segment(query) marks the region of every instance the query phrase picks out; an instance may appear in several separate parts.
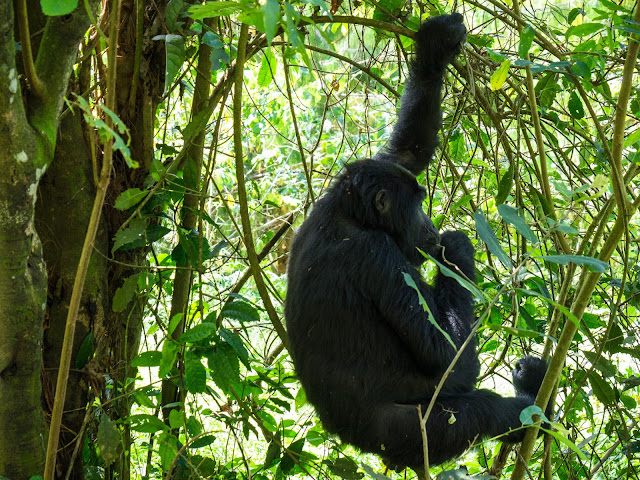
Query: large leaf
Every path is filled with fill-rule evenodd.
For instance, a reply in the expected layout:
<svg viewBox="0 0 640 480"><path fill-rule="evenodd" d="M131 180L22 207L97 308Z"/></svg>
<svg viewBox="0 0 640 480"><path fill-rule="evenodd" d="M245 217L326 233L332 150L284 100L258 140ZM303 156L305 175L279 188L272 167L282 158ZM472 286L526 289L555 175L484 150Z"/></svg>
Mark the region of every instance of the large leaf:
<svg viewBox="0 0 640 480"><path fill-rule="evenodd" d="M538 239L530 228L526 221L519 215L514 207L506 204L498 205L498 212L504 221L514 226L518 232L530 242L534 244L538 243Z"/></svg>
<svg viewBox="0 0 640 480"><path fill-rule="evenodd" d="M497 257L504 266L508 269L512 268L511 260L501 247L494 233L481 210L478 210L474 215L474 221L475 219L477 233L487 246L490 252Z"/></svg>
<svg viewBox="0 0 640 480"><path fill-rule="evenodd" d="M535 31L531 25L527 24L523 29L520 36L520 40L518 49L518 53L519 57L523 59L527 58L527 56L532 45L535 35Z"/></svg>
<svg viewBox="0 0 640 480"><path fill-rule="evenodd" d="M509 67L511 62L507 59L508 60L504 60L497 70L491 75L490 82L491 90L495 91L499 90L503 85L507 79Z"/></svg>
<svg viewBox="0 0 640 480"><path fill-rule="evenodd" d="M548 255L544 256L536 257L552 263L566 265L571 262L580 265L585 265L590 271L603 273L609 268L609 264L596 258L579 255Z"/></svg>

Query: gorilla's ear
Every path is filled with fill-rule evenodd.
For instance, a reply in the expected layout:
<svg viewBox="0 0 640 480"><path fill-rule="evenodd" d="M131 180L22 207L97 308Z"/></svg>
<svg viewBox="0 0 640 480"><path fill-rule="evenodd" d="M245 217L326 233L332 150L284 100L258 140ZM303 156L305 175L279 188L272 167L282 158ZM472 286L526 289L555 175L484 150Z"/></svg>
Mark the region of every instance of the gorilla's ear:
<svg viewBox="0 0 640 480"><path fill-rule="evenodd" d="M390 199L387 190L382 189L377 192L375 198L374 203L377 210L381 215L385 215L389 213L392 207Z"/></svg>

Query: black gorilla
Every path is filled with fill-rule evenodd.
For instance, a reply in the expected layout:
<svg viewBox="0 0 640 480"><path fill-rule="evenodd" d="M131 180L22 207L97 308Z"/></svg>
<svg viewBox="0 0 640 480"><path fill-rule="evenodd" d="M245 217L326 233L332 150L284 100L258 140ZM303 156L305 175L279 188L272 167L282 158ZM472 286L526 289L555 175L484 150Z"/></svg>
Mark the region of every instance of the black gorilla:
<svg viewBox="0 0 640 480"><path fill-rule="evenodd" d="M464 233L455 231L440 235L422 209L426 191L414 179L428 164L438 143L437 133L441 126L441 90L445 68L459 52L467 34L460 15L455 13L426 20L416 34L416 53L402 100L398 120L388 146L374 158L352 162L318 201L298 232L291 250L285 312L292 356L298 377L327 430L364 451L380 454L390 465L418 467L423 464L423 451L417 404L423 404L423 413L437 385L456 352L428 320L415 291L407 285L402 273L411 275L438 323L458 347L466 340L474 320L472 295L454 280L439 273L432 287L423 281L418 269L425 259L418 249L432 253L441 263L452 265L473 282L475 278L473 246ZM494 392L474 389L480 369L474 345L469 345L446 381L427 423L430 464L438 464L462 453L477 438L501 435L520 425L520 410L532 404L547 367L544 361L530 357L519 360L513 375L517 397L504 398ZM521 441L523 430L506 435L506 441Z"/></svg>

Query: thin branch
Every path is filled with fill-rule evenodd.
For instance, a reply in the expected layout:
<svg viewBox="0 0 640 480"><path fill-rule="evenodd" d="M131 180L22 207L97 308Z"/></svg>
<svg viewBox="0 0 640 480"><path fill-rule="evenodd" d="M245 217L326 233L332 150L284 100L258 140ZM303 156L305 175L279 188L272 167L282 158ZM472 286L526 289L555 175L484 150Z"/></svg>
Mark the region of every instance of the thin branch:
<svg viewBox="0 0 640 480"><path fill-rule="evenodd" d="M268 315L282 342L287 346L288 344L286 331L273 306L270 296L263 278L258 258L255 250L249 214L244 174L242 114L242 94L244 75L244 64L246 59L248 32L248 25L243 23L241 27L236 60L234 84L233 113L234 145L236 172L236 178L238 186L238 198L245 246L256 286Z"/></svg>
<svg viewBox="0 0 640 480"><path fill-rule="evenodd" d="M55 396L47 446L44 480L54 480L58 444L70 366L78 312L87 272L110 178L113 156L113 139L107 139L103 158L103 162L92 211L75 277L72 294L69 305L57 379ZM107 95L106 100L107 106L111 111L115 111L116 97L116 58L120 12L120 0L112 0L111 11L108 59ZM107 115L105 120L109 128L113 127L111 117Z"/></svg>
<svg viewBox="0 0 640 480"><path fill-rule="evenodd" d="M31 90L37 97L42 98L44 94L45 87L43 82L38 76L36 70L32 52L26 0L16 0L17 13L17 18L19 26L20 38L22 49L22 58L25 71Z"/></svg>

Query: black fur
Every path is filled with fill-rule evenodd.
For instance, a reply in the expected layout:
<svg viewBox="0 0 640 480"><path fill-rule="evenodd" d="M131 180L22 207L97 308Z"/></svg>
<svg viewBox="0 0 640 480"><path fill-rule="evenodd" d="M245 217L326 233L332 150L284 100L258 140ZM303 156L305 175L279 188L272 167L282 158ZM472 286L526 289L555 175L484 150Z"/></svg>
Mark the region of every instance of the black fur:
<svg viewBox="0 0 640 480"><path fill-rule="evenodd" d="M438 143L437 133L441 126L441 89L445 68L459 51L467 33L459 13L430 19L422 25L416 36L416 55L405 90L397 124L387 148L375 157L351 163L319 200L299 230L291 250L285 311L292 357L298 377L327 430L365 451L378 453L394 467L423 465L423 452L417 405L425 407L456 352L439 331L429 322L416 293L405 281L404 272L415 281L440 327L446 331L459 348L469 334L474 320L472 295L452 279L439 273L432 287L423 281L418 268L425 259L418 249L432 253L441 263L454 264L461 273L475 282L474 251L471 242L463 232L445 232L441 237L421 207L426 193L414 177L427 166ZM547 367L543 361L529 357L520 360L513 376L517 397L505 398L493 392L474 389L480 369L474 344L468 346L446 382L427 423L430 464L439 464L462 453L476 439L504 434L519 425L520 410L532 404ZM522 430L507 435L507 441L521 441Z"/></svg>

